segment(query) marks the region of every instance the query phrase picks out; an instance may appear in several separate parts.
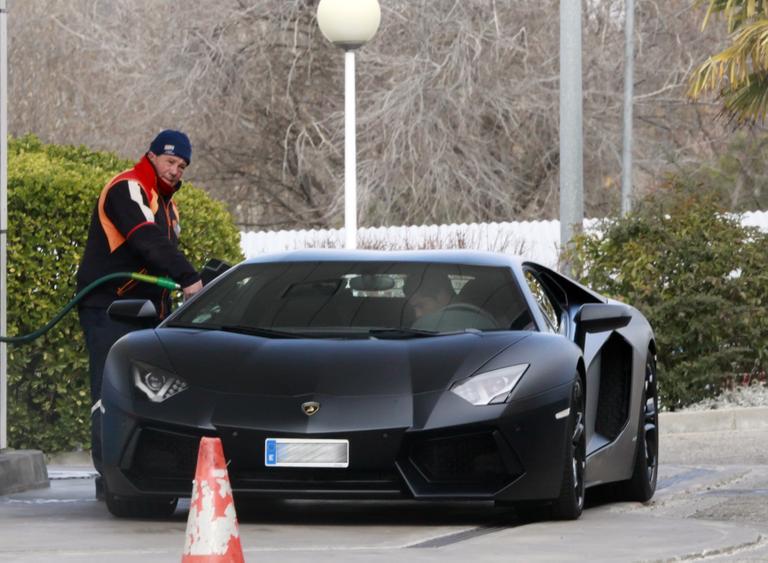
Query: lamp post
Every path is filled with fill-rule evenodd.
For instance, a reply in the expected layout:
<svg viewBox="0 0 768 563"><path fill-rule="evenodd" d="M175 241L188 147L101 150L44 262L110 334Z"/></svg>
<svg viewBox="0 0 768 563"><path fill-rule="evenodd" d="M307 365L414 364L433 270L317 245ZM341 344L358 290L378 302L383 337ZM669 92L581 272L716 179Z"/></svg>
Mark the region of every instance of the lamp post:
<svg viewBox="0 0 768 563"><path fill-rule="evenodd" d="M356 142L355 101L355 63L354 50L366 44L375 34L380 24L380 8L377 0L320 0L317 10L318 24L323 35L332 43L345 50L345 150L344 154L345 194L345 248L354 249L357 245Z"/></svg>
<svg viewBox="0 0 768 563"><path fill-rule="evenodd" d="M584 215L583 192L582 68L582 11L581 0L560 0L560 178L560 242L562 251L568 246L574 234L582 228ZM564 270L570 274L570 267L565 264Z"/></svg>
<svg viewBox="0 0 768 563"><path fill-rule="evenodd" d="M634 0L625 0L625 75L624 79L623 138L622 172L621 193L621 214L625 215L632 209L633 185L632 165L633 107L634 53L634 20L635 4Z"/></svg>

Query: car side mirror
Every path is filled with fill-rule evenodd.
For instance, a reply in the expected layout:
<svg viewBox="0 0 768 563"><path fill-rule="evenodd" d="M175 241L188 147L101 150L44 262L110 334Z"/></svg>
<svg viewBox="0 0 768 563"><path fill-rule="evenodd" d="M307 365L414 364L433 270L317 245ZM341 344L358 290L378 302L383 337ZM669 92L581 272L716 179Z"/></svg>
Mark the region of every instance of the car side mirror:
<svg viewBox="0 0 768 563"><path fill-rule="evenodd" d="M115 301L108 307L107 312L110 317L115 320L135 324L139 326L150 327L155 325L158 320L158 315L154 305L151 300L134 299L129 300L121 300Z"/></svg>
<svg viewBox="0 0 768 563"><path fill-rule="evenodd" d="M632 317L630 308L624 304L606 303L597 303L593 304L584 304L577 313L575 319L577 324L584 333L593 332L601 332L618 329L628 325Z"/></svg>

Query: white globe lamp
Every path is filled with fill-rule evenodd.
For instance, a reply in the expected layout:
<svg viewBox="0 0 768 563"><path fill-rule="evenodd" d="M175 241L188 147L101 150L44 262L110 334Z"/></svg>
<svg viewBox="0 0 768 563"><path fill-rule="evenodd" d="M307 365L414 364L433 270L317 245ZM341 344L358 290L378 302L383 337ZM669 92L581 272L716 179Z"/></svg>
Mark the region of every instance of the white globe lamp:
<svg viewBox="0 0 768 563"><path fill-rule="evenodd" d="M323 35L332 43L345 50L345 223L345 248L354 249L357 245L356 156L355 91L355 67L354 50L359 48L372 39L379 27L381 14L378 0L320 0L317 10L318 24Z"/></svg>

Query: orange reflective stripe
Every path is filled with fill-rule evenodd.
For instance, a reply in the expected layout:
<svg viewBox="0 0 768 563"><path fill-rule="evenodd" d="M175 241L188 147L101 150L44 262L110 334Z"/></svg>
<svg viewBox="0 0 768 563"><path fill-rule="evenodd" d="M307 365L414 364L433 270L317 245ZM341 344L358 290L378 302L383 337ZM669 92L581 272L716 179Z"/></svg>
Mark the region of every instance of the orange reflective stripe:
<svg viewBox="0 0 768 563"><path fill-rule="evenodd" d="M119 246L123 244L126 240L109 219L104 210L105 201L108 188L103 189L98 202L98 211L100 223L108 241L110 252L114 252Z"/></svg>
<svg viewBox="0 0 768 563"><path fill-rule="evenodd" d="M107 238L111 253L122 245L126 239L119 231L108 217L104 209L106 198L109 191L114 185L121 181L136 181L148 197L150 209L154 215L159 208L157 192L148 192L135 175L131 173L133 171L128 171L118 175L108 182L101 192L98 203L98 212L100 223Z"/></svg>

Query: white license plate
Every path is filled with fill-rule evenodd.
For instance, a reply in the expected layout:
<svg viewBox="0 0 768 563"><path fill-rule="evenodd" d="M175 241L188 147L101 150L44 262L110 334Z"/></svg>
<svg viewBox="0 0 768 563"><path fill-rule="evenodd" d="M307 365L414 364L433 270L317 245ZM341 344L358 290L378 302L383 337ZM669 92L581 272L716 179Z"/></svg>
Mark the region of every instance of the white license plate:
<svg viewBox="0 0 768 563"><path fill-rule="evenodd" d="M345 439L307 439L285 438L266 438L265 443L265 466L272 467L345 468L349 466L349 441Z"/></svg>

